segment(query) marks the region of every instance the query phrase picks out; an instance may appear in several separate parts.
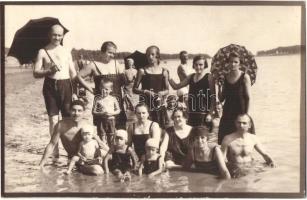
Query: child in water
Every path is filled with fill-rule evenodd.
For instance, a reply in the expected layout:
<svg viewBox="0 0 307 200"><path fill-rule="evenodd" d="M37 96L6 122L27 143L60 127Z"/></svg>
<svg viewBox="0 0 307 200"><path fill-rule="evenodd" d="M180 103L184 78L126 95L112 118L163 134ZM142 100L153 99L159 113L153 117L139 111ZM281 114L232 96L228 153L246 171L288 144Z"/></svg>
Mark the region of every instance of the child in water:
<svg viewBox="0 0 307 200"><path fill-rule="evenodd" d="M97 164L95 165L100 165L102 164L102 160L101 153L98 143L94 138L93 140L93 129L94 127L90 125L84 125L84 126L81 130L82 139L83 139L80 143L77 155L72 158L69 164L67 171L64 173L69 174L70 174L75 164L82 165L92 165Z"/></svg>
<svg viewBox="0 0 307 200"><path fill-rule="evenodd" d="M162 173L163 169L163 161L161 156L158 152L159 146L159 142L154 139L151 138L146 141L145 148L146 154L141 157L141 163L139 169L139 174L141 177L143 173L147 175L149 176L147 177L152 177L161 173Z"/></svg>
<svg viewBox="0 0 307 200"><path fill-rule="evenodd" d="M208 128L203 126L194 127L191 131L191 134L196 136L193 143L189 150L186 160L184 164L184 168L189 169L191 168L192 164L194 164L195 168L202 171L207 172L217 172L217 167L222 178L230 179L231 177L229 172L226 166L224 158L219 146L216 142L208 142L208 138L209 132Z"/></svg>
<svg viewBox="0 0 307 200"><path fill-rule="evenodd" d="M113 85L112 81L108 79L105 79L101 81L102 90L101 92L102 96L96 96L94 100L93 110L92 111L93 115L98 117L99 118L99 122L97 125L98 134L102 141L107 142L109 146L110 147L111 147L113 138L115 131L115 116L119 114L120 113L120 109L119 104L116 98L109 94L112 92Z"/></svg>
<svg viewBox="0 0 307 200"><path fill-rule="evenodd" d="M127 145L128 137L128 133L124 130L117 130L115 136L114 144L106 156L104 160L105 173L107 174L109 173L109 169L110 167L111 171L120 181L131 180L131 176L130 171L135 168L138 161L137 155L133 149Z"/></svg>

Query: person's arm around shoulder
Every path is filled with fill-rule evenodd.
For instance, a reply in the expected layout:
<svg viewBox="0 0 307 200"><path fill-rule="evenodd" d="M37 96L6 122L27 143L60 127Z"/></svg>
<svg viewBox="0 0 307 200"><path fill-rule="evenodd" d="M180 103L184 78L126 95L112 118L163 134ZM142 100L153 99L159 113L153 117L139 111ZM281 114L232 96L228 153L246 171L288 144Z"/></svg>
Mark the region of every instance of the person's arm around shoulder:
<svg viewBox="0 0 307 200"><path fill-rule="evenodd" d="M151 178L157 175L162 173L163 169L163 162L164 164L163 159L165 158L163 158L160 156L159 155L158 162L158 169L157 170L152 172L153 173L148 174L148 177Z"/></svg>
<svg viewBox="0 0 307 200"><path fill-rule="evenodd" d="M248 74L245 74L244 76L243 83L244 81L245 91L246 109L248 110L244 111L248 114L249 114L251 102L251 82L250 78Z"/></svg>
<svg viewBox="0 0 307 200"><path fill-rule="evenodd" d="M189 85L190 81L191 77L192 79L192 74L190 75L188 75L184 80L177 84L173 79L169 78L169 83L173 89L177 90L186 86Z"/></svg>
<svg viewBox="0 0 307 200"><path fill-rule="evenodd" d="M36 60L34 64L34 68L33 73L34 78L40 78L50 75L54 74L56 72L55 68L53 68L43 69L43 60L45 53L43 49L40 49L37 56Z"/></svg>
<svg viewBox="0 0 307 200"><path fill-rule="evenodd" d="M50 140L50 141L46 147L42 158L39 165L42 169L43 168L45 164L47 159L51 154L52 153L55 146L57 144L60 137L60 123L62 122L59 122L55 125L54 130L52 136Z"/></svg>
<svg viewBox="0 0 307 200"><path fill-rule="evenodd" d="M259 141L256 135L250 134L250 135L253 139L255 143L255 147L254 145L256 151L261 155L266 162L267 165L271 167L276 167L276 166L271 157L267 153L262 146L262 145Z"/></svg>
<svg viewBox="0 0 307 200"><path fill-rule="evenodd" d="M223 138L221 146L221 149L225 162L227 162L227 158L228 148L230 143L231 137L231 135L227 135Z"/></svg>
<svg viewBox="0 0 307 200"><path fill-rule="evenodd" d="M82 86L87 89L87 90L93 94L94 92L92 87L91 89L91 86L83 79L89 76L93 76L94 67L94 63L92 62L90 63L89 64L84 66L83 69L81 69L77 75L77 79L81 86Z"/></svg>

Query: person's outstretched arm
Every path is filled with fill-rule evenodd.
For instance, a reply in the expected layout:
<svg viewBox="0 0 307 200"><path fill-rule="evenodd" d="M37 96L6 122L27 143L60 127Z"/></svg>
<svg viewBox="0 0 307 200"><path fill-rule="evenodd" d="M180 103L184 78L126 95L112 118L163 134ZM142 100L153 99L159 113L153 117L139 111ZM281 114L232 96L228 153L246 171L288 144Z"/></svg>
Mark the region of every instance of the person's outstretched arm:
<svg viewBox="0 0 307 200"><path fill-rule="evenodd" d="M93 94L94 93L93 88L83 79L89 76L93 76L93 71L94 65L95 64L91 63L87 65L82 69L81 69L77 75L77 80L80 84L82 86L86 89Z"/></svg>
<svg viewBox="0 0 307 200"><path fill-rule="evenodd" d="M109 168L108 163L111 158L111 156L112 156L110 152L105 156L104 160L104 164L105 172L107 175L109 172Z"/></svg>
<svg viewBox="0 0 307 200"><path fill-rule="evenodd" d="M189 75L189 76L179 83L178 84L176 83L175 82L173 79L169 78L169 83L173 89L177 90L186 86L189 85L190 80L192 76L193 75Z"/></svg>
<svg viewBox="0 0 307 200"><path fill-rule="evenodd" d="M57 123L54 128L54 130L51 138L49 143L46 147L42 158L39 165L42 169L43 168L46 162L47 158L51 155L56 144L57 144L60 137L59 126L60 126L59 123Z"/></svg>
<svg viewBox="0 0 307 200"><path fill-rule="evenodd" d="M43 69L43 61L44 55L45 53L43 49L40 49L37 56L36 60L34 64L34 68L33 73L34 78L42 78L49 75L53 75L56 71L57 70L53 67L51 67L47 69Z"/></svg>
<svg viewBox="0 0 307 200"><path fill-rule="evenodd" d="M133 149L134 148L129 147L128 150L128 151L130 154L132 158L133 168L133 169L137 169L138 160L138 156L137 155Z"/></svg>
<svg viewBox="0 0 307 200"><path fill-rule="evenodd" d="M254 134L255 142L256 140L255 147L254 145L256 151L261 155L266 162L266 164L272 167L275 167L275 165L271 157L266 152L262 146L262 145L258 140Z"/></svg>

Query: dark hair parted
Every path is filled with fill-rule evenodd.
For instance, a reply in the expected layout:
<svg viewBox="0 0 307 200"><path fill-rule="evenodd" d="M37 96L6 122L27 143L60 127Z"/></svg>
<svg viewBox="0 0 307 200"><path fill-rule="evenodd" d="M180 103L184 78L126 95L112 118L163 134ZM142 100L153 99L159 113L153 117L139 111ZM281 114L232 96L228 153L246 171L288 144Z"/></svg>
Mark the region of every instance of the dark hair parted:
<svg viewBox="0 0 307 200"><path fill-rule="evenodd" d="M137 109L137 108L141 107L145 107L147 111L148 112L149 112L149 108L148 107L145 103L141 102L142 103L138 103L135 107L135 113Z"/></svg>
<svg viewBox="0 0 307 200"><path fill-rule="evenodd" d="M193 60L193 69L195 64L195 63L200 60L204 60L204 69L208 68L208 65L206 57L203 55L198 55L194 57Z"/></svg>
<svg viewBox="0 0 307 200"><path fill-rule="evenodd" d="M239 58L241 64L242 62L242 60L240 56L237 52L232 52L228 55L227 62L230 62L230 58Z"/></svg>
<svg viewBox="0 0 307 200"><path fill-rule="evenodd" d="M107 41L103 43L101 47L101 52L106 52L107 48L110 47L115 47L113 48L117 49L117 47L114 42L110 41Z"/></svg>
<svg viewBox="0 0 307 200"><path fill-rule="evenodd" d="M70 108L72 109L73 106L78 105L82 107L83 109L84 110L85 110L85 106L83 101L79 100L75 100L73 101L72 102Z"/></svg>

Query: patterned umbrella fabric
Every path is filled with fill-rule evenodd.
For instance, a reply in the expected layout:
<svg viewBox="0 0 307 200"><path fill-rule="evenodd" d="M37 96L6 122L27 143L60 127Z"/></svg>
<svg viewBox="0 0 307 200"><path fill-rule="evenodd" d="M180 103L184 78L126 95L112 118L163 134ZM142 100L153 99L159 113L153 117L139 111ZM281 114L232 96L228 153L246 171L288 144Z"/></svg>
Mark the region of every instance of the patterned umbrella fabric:
<svg viewBox="0 0 307 200"><path fill-rule="evenodd" d="M256 80L257 70L257 65L254 58L254 55L243 46L238 45L234 44L231 44L227 46L222 48L216 53L212 59L211 66L211 72L213 76L218 81L219 85L224 83L225 76L229 71L229 65L228 60L230 52L231 53L236 53L240 55L241 66L241 70L248 74L249 74L251 81L252 86L254 84Z"/></svg>
<svg viewBox="0 0 307 200"><path fill-rule="evenodd" d="M33 61L37 57L38 50L46 46L49 42L48 34L50 29L53 25L58 24L62 26L64 30L65 35L68 31L59 21L57 18L47 17L42 18L30 20L30 21L16 32L11 46L9 51L8 56L12 56L17 58L21 64L29 63Z"/></svg>

